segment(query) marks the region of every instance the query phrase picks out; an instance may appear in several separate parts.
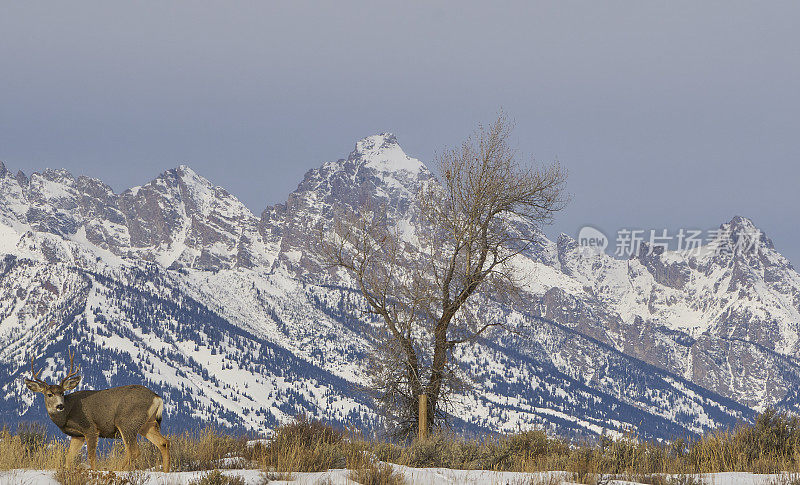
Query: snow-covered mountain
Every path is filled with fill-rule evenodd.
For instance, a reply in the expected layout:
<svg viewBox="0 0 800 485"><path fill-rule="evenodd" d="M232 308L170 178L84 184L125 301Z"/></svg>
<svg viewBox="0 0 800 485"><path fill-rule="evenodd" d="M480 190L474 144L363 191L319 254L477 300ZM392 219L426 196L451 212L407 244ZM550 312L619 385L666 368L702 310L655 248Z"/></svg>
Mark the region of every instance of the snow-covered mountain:
<svg viewBox="0 0 800 485"><path fill-rule="evenodd" d="M260 432L300 412L339 423L374 428L380 420L359 388L369 372L362 365L375 343L369 331L375 324L346 277L323 266L313 247L320 229L344 207L355 208L367 200L380 203L403 228L415 224L411 203L420 185L434 176L422 163L406 155L391 134L363 138L348 157L309 171L288 200L254 215L235 197L184 166L163 173L148 184L116 194L101 181L54 169L28 176L0 165L0 366L0 421L47 420L42 406L21 383L32 357L48 379L62 374L67 348L78 349L86 388L144 382L166 398L167 426L172 430L209 423ZM551 242L536 227L520 224L519 229L535 236L537 244L517 262L525 277L526 305L511 310L490 302L487 311L501 312L524 332L497 334L456 352L473 384L451 411L460 430L514 431L536 425L568 436L637 431L640 436L661 438L690 434L748 419L765 406L800 411L798 345L800 326L800 276L762 234L755 251L738 251L736 230L753 223L738 216L722 226L714 247L729 247L729 251L670 252L642 250L627 261L585 252L567 235Z"/></svg>

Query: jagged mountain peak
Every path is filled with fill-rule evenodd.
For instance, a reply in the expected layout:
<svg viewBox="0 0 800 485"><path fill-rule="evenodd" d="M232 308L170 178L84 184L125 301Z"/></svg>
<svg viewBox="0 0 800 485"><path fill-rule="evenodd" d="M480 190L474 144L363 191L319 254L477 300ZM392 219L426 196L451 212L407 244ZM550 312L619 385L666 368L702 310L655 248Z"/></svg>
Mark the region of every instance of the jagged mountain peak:
<svg viewBox="0 0 800 485"><path fill-rule="evenodd" d="M699 261L712 261L723 262L728 261L732 258L736 260L750 260L756 263L762 253L775 253L773 242L767 236L751 219L737 214L729 221L721 224L715 229L709 232L707 241L699 256Z"/></svg>
<svg viewBox="0 0 800 485"><path fill-rule="evenodd" d="M193 182L210 187L214 185L209 180L198 173L187 164L181 164L176 167L169 169L161 173L149 183L160 181L159 180L167 178L172 179L180 179L186 181Z"/></svg>
<svg viewBox="0 0 800 485"><path fill-rule="evenodd" d="M356 143L355 148L346 158L324 163L321 167L311 169L307 172L295 191L289 197L288 206L297 205L303 199L314 213L324 205L342 202L353 207L360 205L365 197L376 197L389 199L403 207L407 207L410 198L416 194L422 182L431 179L433 175L420 160L408 156L397 142L396 137L388 132L363 138ZM268 207L264 213L271 213L273 208Z"/></svg>
<svg viewBox="0 0 800 485"><path fill-rule="evenodd" d="M349 155L348 160L358 162L362 165L383 172L391 172L404 171L416 173L426 169L423 163L417 159L408 156L399 145L395 136L390 133L383 133L363 138L357 142L354 151Z"/></svg>
<svg viewBox="0 0 800 485"><path fill-rule="evenodd" d="M39 175L49 179L59 179L74 180L75 178L73 174L69 171L65 169L61 168L54 169L52 168L45 168L41 173L35 172L31 175Z"/></svg>
<svg viewBox="0 0 800 485"><path fill-rule="evenodd" d="M175 202L183 201L189 210L197 210L204 215L208 215L213 208L222 205L228 206L228 211L232 210L249 218L256 217L238 199L223 187L214 185L211 181L197 172L188 165L182 164L174 168L164 171L145 185L131 188L125 191L136 197L143 188L166 193L174 192Z"/></svg>
<svg viewBox="0 0 800 485"><path fill-rule="evenodd" d="M124 261L134 264L141 261L155 262L164 267L197 268L216 270L225 268L267 266L270 257L258 234L258 218L240 201L226 190L213 184L185 164L163 172L146 184L115 194L111 187L99 180L83 176L75 177L66 170L50 169L32 174L29 180L17 175L16 180L8 173L0 180L0 221L11 229L3 238L12 246L28 230L34 231L43 242L37 245L39 256L49 261L74 261L77 254L95 253L98 259L114 264ZM66 239L69 243L52 238L48 234Z"/></svg>
<svg viewBox="0 0 800 485"><path fill-rule="evenodd" d="M368 136L363 138L356 143L356 150L367 150L375 148L384 148L393 146L398 144L396 136L393 133L386 132Z"/></svg>
<svg viewBox="0 0 800 485"><path fill-rule="evenodd" d="M557 239L556 245L559 250L571 250L575 249L578 245L577 241L572 237L565 233L561 233Z"/></svg>
<svg viewBox="0 0 800 485"><path fill-rule="evenodd" d="M735 215L728 223L732 226L743 228L751 229L755 229L756 227L755 223L750 218L743 216L739 215Z"/></svg>
<svg viewBox="0 0 800 485"><path fill-rule="evenodd" d="M214 185L210 180L203 176L186 164L181 164L173 170L176 176L186 183L200 185L208 187L213 187L220 190L225 190L220 187Z"/></svg>
<svg viewBox="0 0 800 485"><path fill-rule="evenodd" d="M752 219L739 215L735 215L730 221L720 224L715 235L719 237L743 235L753 235L759 238L764 237L766 240L766 236L762 230L754 223Z"/></svg>
<svg viewBox="0 0 800 485"><path fill-rule="evenodd" d="M737 215L732 218L727 224L727 227L730 233L735 237L748 237L752 239L754 243L757 242L764 248L774 249L774 246L771 240L767 237L766 233L762 230L749 218Z"/></svg>

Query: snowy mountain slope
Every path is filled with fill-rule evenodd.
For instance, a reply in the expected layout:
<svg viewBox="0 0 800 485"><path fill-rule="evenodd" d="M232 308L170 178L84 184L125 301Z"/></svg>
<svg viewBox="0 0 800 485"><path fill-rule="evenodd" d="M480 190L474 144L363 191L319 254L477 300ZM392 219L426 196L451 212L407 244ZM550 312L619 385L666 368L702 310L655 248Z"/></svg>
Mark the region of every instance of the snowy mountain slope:
<svg viewBox="0 0 800 485"><path fill-rule="evenodd" d="M619 386L600 389L554 365L548 353L529 350L524 353L517 351L523 345L518 341L502 345L486 341L462 354L464 374L471 377L472 391L462 397L452 411L455 415L470 417L462 427L473 429L477 426L487 429L509 431L533 425L549 428L555 432L580 435L614 431L621 432L638 427L642 437L694 433L710 428L752 418L752 410L702 390L693 396L669 381L672 377L613 349L592 343L587 346L587 354L599 352L607 358L610 353L619 369L625 369L625 375L618 376ZM340 377L358 382L366 380L365 369L352 364L361 362L374 342L369 338L371 327L355 316L363 315L366 309L357 292L350 288L305 284L303 292L290 292L289 301L274 306L271 318L280 323L272 327L278 331L270 336L294 353ZM568 348L584 338L551 322L539 321L537 327L553 326L562 331L562 340ZM684 417L669 419L671 410L680 401L693 410ZM306 315L315 315L314 325L309 329ZM680 378L673 379L681 385L692 386ZM655 420L653 414L667 416L662 420ZM246 302L243 306L255 308L255 304ZM663 389L657 389L652 381L656 381ZM653 426L646 430L640 423ZM310 351L307 342L314 342Z"/></svg>
<svg viewBox="0 0 800 485"><path fill-rule="evenodd" d="M90 388L144 382L165 397L171 430L186 428L202 422L243 429L265 429L302 412L343 424L373 427L374 419L362 396L346 382L296 357L285 350L230 324L199 303L185 296L157 271L133 269L111 277L61 265L47 265L46 272L60 274L59 294L46 306L38 302L30 310L31 298L43 291L53 292L51 280L38 289L36 276L43 268L7 258L1 285L14 284L32 289L6 318L20 323L3 336L4 344L0 357L9 380L1 388L7 399L0 412L4 421L43 418L43 406L24 388L21 377L28 372L29 358L47 369L43 377L55 379L64 371L67 348L76 349L83 369L84 383Z"/></svg>
<svg viewBox="0 0 800 485"><path fill-rule="evenodd" d="M4 255L0 279L0 364L10 380L0 382L0 420L41 419L44 413L20 382L31 356L48 364L63 362L68 345L80 348L88 388L144 381L166 396L168 420L181 428L207 422L260 431L299 412L365 428L378 426L378 418L358 386L368 377L362 362L376 343L371 333L376 324L347 278L322 266L313 241L342 207L356 208L366 202L378 206L410 236L416 223L412 202L420 186L435 177L422 163L406 155L391 134L361 139L348 157L309 171L285 204L268 207L258 219L234 197L184 166L165 172L146 185L117 194L100 181L53 169L27 176L0 168L0 250ZM772 405L800 411L800 365L796 362L800 303L800 277L765 236L758 238L756 255L736 251L735 230L722 232L715 246L730 244L732 250L722 255L706 250L697 255L644 251L629 260L586 254L566 235L551 243L538 229L518 220L515 229L533 235L536 244L516 262L525 279L526 304L512 310L488 301L486 311L497 312L519 327L523 336L498 333L458 353L473 388L455 403L456 427L466 430L512 431L535 425L571 436L636 431L642 436L662 438L695 433L753 418L753 409ZM733 218L728 230L753 225L745 218Z"/></svg>

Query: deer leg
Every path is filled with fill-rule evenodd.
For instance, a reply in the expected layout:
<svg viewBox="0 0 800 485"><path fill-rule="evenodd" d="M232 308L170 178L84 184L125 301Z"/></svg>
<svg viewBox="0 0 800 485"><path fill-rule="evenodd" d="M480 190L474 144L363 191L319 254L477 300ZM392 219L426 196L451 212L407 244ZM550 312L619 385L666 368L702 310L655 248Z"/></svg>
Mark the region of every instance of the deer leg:
<svg viewBox="0 0 800 485"><path fill-rule="evenodd" d="M84 437L72 437L70 443L69 447L66 454L66 466L69 467L73 466L76 456L86 441Z"/></svg>
<svg viewBox="0 0 800 485"><path fill-rule="evenodd" d="M170 459L169 450L170 444L169 440L162 435L160 431L160 425L154 421L151 426L147 428L143 434L146 438L158 448L162 456L163 472L170 472Z"/></svg>
<svg viewBox="0 0 800 485"><path fill-rule="evenodd" d="M97 460L96 449L98 441L98 435L88 435L85 437L87 446L87 452L90 463L91 469L96 469L96 464Z"/></svg>
<svg viewBox="0 0 800 485"><path fill-rule="evenodd" d="M132 470L136 459L141 455L137 440L137 433L129 429L120 429L118 428L126 450L126 465L128 470Z"/></svg>

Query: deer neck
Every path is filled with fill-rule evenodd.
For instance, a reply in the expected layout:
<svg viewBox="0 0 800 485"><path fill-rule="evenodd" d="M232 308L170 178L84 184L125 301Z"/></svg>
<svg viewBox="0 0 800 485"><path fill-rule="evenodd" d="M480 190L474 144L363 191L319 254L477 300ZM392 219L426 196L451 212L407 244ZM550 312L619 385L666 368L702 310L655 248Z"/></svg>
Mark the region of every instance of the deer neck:
<svg viewBox="0 0 800 485"><path fill-rule="evenodd" d="M60 429L65 427L67 420L67 411L66 406L64 411L56 414L48 414L51 419Z"/></svg>
<svg viewBox="0 0 800 485"><path fill-rule="evenodd" d="M63 430L63 429L67 424L68 418L72 410L73 404L68 398L70 396L66 396L64 404L64 410L61 412L52 414L48 412L49 416L56 426Z"/></svg>

